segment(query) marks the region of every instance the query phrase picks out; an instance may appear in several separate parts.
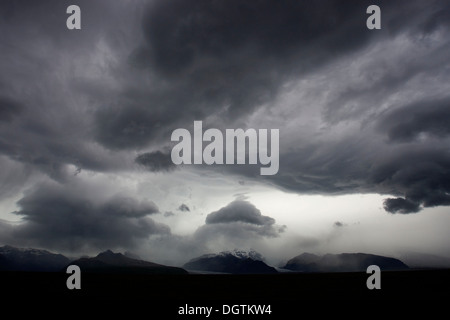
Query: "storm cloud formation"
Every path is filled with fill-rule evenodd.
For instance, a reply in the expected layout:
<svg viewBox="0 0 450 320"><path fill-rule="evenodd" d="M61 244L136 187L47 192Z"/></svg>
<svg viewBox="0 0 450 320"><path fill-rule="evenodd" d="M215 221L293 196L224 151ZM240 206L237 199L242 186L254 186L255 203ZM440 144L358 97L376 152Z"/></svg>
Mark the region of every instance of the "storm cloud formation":
<svg viewBox="0 0 450 320"><path fill-rule="evenodd" d="M81 194L80 190L68 188L62 189L55 185L39 185L18 202L20 210L15 213L23 217L23 223L13 229L14 239L8 240L25 243L32 243L36 246L42 246L54 249L75 251L82 249L104 249L118 247L126 248L135 246L138 242L147 239L150 235L161 234L170 234L170 228L163 224L154 222L148 215L157 213L158 209L154 203L146 201L138 202L131 198L119 196L107 200L91 199L87 194Z"/></svg>
<svg viewBox="0 0 450 320"><path fill-rule="evenodd" d="M201 234L201 237L217 234L222 236L226 235L239 238L253 236L276 237L283 232L286 227L284 226L277 226L274 219L268 216L263 216L259 210L254 205L247 201L241 200L235 200L217 211L210 213L205 220L205 225L197 230L197 235Z"/></svg>
<svg viewBox="0 0 450 320"><path fill-rule="evenodd" d="M384 206L385 210L391 213L414 213L419 211L420 209L418 203L413 202L409 200L401 198L389 198L391 199L386 199L384 202Z"/></svg>
<svg viewBox="0 0 450 320"><path fill-rule="evenodd" d="M336 63L338 71L330 75L335 82L321 80L318 85L324 87L329 98L325 103L309 98L311 105L299 105L297 119L306 107L320 110L318 126L309 132L284 130L284 135L299 136L297 146L283 140L291 148L282 150L280 175L268 179L281 187L303 193L323 193L340 194L358 192L377 192L402 196L415 203L415 208L406 206L404 212L416 212L423 206L447 205L449 164L445 161L447 150L440 150L438 154L426 147L432 143L435 148L448 140L449 103L443 90L430 90L428 95L424 83L439 85L449 80L442 70L442 64L448 64L448 44L444 38L449 26L445 18L450 10L443 2L436 1L430 6L425 6L420 2L378 2L383 9L383 28L377 34L364 28L366 16L360 14L370 3L363 2L322 1L320 5L304 1L293 1L277 4L270 1L257 1L244 4L240 1L188 3L181 1L151 3L143 20L144 37L147 41L134 54L134 62L172 83L171 89L176 91L184 108L168 121L174 124L182 117L185 121L208 117L213 125L220 127L227 122L239 127L245 118L260 107L270 114L277 114L276 100L282 93L282 86L298 79L310 79L314 84L315 74L326 76L328 71L320 70ZM356 137L350 132L341 135L342 123L364 126L363 134ZM339 63L348 56L355 60L358 54L369 60L351 64L348 68L340 70ZM394 56L380 57L377 53L385 44L393 47ZM253 177L256 173L250 168L231 168L230 171ZM172 98L163 100L167 111L180 102ZM331 139L314 139L316 133L323 135L325 130L329 130ZM430 171L427 178L418 172L423 170ZM407 46L415 46L417 53L411 53ZM394 145L405 142L412 143L407 147ZM407 96L409 91L416 91L416 97ZM422 86L423 94L417 94L417 86ZM380 155L373 156L373 148L378 149ZM411 153L416 154L422 161L411 158ZM391 144L383 144L385 134ZM302 101L304 93L299 93L298 101ZM390 213L389 204L388 200L384 206ZM220 123L214 120L215 115L220 116ZM394 41L406 43L398 47ZM168 124L165 117L156 117ZM408 54L411 58L404 58L401 53ZM384 154L394 155L388 160ZM378 106L370 101L379 101Z"/></svg>
<svg viewBox="0 0 450 320"><path fill-rule="evenodd" d="M135 162L143 166L149 170L153 172L166 171L170 171L175 169L176 167L172 161L170 155L159 151L149 153L143 153L136 157Z"/></svg>
<svg viewBox="0 0 450 320"><path fill-rule="evenodd" d="M11 121L13 117L20 113L20 112L22 108L20 105L13 101L9 99L4 97L0 97L0 121L7 122Z"/></svg>
<svg viewBox="0 0 450 320"><path fill-rule="evenodd" d="M217 211L210 213L206 218L206 223L209 224L225 223L236 222L240 222L257 225L272 225L275 221L274 219L266 216L261 215L261 213L255 206L250 203L246 201L241 200L237 200L224 207Z"/></svg>
<svg viewBox="0 0 450 320"><path fill-rule="evenodd" d="M425 135L427 134L442 138L450 134L450 126L448 125L450 120L450 99L448 98L445 100L439 101L432 101L417 102L411 105L404 106L400 108L387 113L383 118L379 120L379 124L380 130L386 132L391 142L408 142L420 138L420 135Z"/></svg>
<svg viewBox="0 0 450 320"><path fill-rule="evenodd" d="M178 208L179 211L186 212L190 212L190 211L189 207L185 204L181 204Z"/></svg>
<svg viewBox="0 0 450 320"><path fill-rule="evenodd" d="M23 218L22 224L13 228L17 237L46 246L79 247L131 246L153 234L170 235L168 227L147 217L158 210L156 204L128 197L104 198L67 192L74 180L88 185L100 175L108 175L130 194L143 192L140 185L124 181L132 174L148 177L154 203L168 202L162 212L170 212L185 200L194 212L193 198L170 200L185 191L174 176L184 174L192 189L211 183L217 185L231 180L253 182L299 194L341 195L359 193L375 193L387 196L382 206L389 213L417 213L425 208L450 205L450 96L448 92L450 57L450 4L446 1L350 1L336 0L310 1L170 0L113 2L104 0L76 2L82 9L82 30L66 29L67 9L71 1L13 1L0 3L0 128L1 200L18 201L16 215ZM176 128L192 129L193 120L202 120L205 128L280 129L280 170L275 176L261 177L254 166L181 166L178 171L170 159L171 133ZM282 229L249 202L235 201L211 214L195 233L197 238L208 239L216 234L245 239L249 234L261 238L276 237ZM382 13L382 30L368 30L366 8L373 4L379 5ZM180 185L171 195L166 190L172 185ZM62 188L48 187L56 182Z"/></svg>

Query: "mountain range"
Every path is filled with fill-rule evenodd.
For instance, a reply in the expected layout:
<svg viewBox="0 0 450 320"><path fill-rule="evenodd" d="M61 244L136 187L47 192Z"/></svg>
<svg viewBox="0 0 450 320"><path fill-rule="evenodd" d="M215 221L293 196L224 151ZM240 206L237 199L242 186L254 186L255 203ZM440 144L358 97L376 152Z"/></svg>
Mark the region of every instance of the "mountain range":
<svg viewBox="0 0 450 320"><path fill-rule="evenodd" d="M268 265L262 261L262 256L258 253L254 251L247 252L243 251L236 250L232 251L226 251L215 254L206 254L191 260L182 266L186 269L204 272L228 273L235 274L266 274L277 273L276 269Z"/></svg>
<svg viewBox="0 0 450 320"><path fill-rule="evenodd" d="M44 271L46 272L59 271L70 263L70 259L61 254L57 254L44 250L29 248L17 248L10 246L0 247L0 271Z"/></svg>
<svg viewBox="0 0 450 320"><path fill-rule="evenodd" d="M403 270L408 269L408 266L398 259L383 256L361 253L327 254L323 256L319 256L311 253L304 253L289 260L283 268L294 271L307 272L362 272L366 271L368 266L373 265L379 266L381 270Z"/></svg>
<svg viewBox="0 0 450 320"><path fill-rule="evenodd" d="M309 253L303 253L291 259L281 268L276 269L266 264L262 255L254 251L242 251L238 250L221 252L216 254L206 254L193 259L184 264L182 268L167 266L142 260L136 256L131 256L127 254L115 253L109 250L103 252L94 257L84 257L73 261L63 255L50 252L45 250L29 248L17 248L10 246L2 246L0 250L0 271L42 271L46 272L59 271L65 271L68 265L77 264L84 272L109 273L169 274L186 274L188 269L191 272L241 274L272 274L281 271L306 272L364 272L369 265L377 265L383 270L405 270L409 267L400 260L394 258L376 255L361 253L328 254L321 256Z"/></svg>
<svg viewBox="0 0 450 320"><path fill-rule="evenodd" d="M182 268L167 266L133 258L128 257L120 253L115 253L109 250L108 250L99 254L95 257L89 258L82 258L69 263L72 264L77 265L85 272L112 273L120 273L149 274L187 274L188 272Z"/></svg>
<svg viewBox="0 0 450 320"><path fill-rule="evenodd" d="M99 254L95 257L87 258L83 258L73 261L63 255L49 252L49 251L31 248L17 248L10 246L4 246L0 248L0 271L23 271L46 272L52 272L65 271L68 266L74 264L79 266L83 272L114 273L163 274L187 274L187 271L181 268L167 266L128 257L120 253L114 253L108 250Z"/></svg>

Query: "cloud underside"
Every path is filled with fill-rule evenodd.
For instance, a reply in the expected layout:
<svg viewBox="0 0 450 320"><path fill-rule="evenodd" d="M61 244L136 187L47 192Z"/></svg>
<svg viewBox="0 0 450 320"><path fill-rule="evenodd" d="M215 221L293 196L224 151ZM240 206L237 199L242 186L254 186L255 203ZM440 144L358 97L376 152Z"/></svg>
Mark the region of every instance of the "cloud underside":
<svg viewBox="0 0 450 320"><path fill-rule="evenodd" d="M159 212L157 207L152 201L137 201L131 198L119 195L102 200L73 187L63 187L52 184L41 184L27 193L18 203L20 209L14 213L22 217L22 222L16 225L9 225L4 221L3 226L7 231L1 240L8 243L15 243L19 245L32 245L61 250L78 251L89 249L103 250L109 248L121 248L134 247L138 243L152 235L159 235L170 234L170 229L167 225L156 222L148 216Z"/></svg>
<svg viewBox="0 0 450 320"><path fill-rule="evenodd" d="M202 228L197 231L197 236L202 236L217 233L222 234L226 234L232 237L251 234L268 237L277 237L280 233L284 231L285 227L275 225L275 219L268 216L264 216L254 205L247 201L243 200L236 200L217 211L211 213L206 217L205 224Z"/></svg>
<svg viewBox="0 0 450 320"><path fill-rule="evenodd" d="M154 152L149 152L138 155L135 159L136 163L153 172L170 171L176 168L175 164L173 163L169 154L166 154L160 151L156 151Z"/></svg>

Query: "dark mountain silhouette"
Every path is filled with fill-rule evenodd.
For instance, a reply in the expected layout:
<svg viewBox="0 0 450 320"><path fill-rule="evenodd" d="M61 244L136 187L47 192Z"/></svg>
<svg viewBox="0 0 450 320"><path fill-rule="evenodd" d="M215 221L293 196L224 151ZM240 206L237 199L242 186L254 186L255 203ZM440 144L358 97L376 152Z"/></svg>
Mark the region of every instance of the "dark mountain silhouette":
<svg viewBox="0 0 450 320"><path fill-rule="evenodd" d="M450 268L450 258L436 255L416 252L408 252L401 255L401 260L405 262L406 264L412 268L437 268L446 269Z"/></svg>
<svg viewBox="0 0 450 320"><path fill-rule="evenodd" d="M238 274L266 274L277 273L276 269L267 265L267 264L262 261L261 255L253 251L248 252L238 251L232 251L234 252L227 251L216 254L207 254L193 259L186 263L183 267L190 270Z"/></svg>
<svg viewBox="0 0 450 320"><path fill-rule="evenodd" d="M401 270L408 269L408 266L398 259L370 254L360 253L327 254L323 256L320 256L308 253L304 253L295 257L288 261L284 268L289 270L305 272L349 272L366 271L368 266L373 265L379 266L381 270Z"/></svg>
<svg viewBox="0 0 450 320"><path fill-rule="evenodd" d="M109 250L108 250L99 254L95 257L89 258L81 258L70 263L70 264L79 266L82 272L109 273L125 273L129 274L133 273L138 274L187 274L188 272L181 268L162 265L142 260L134 259L126 256L120 253L115 253Z"/></svg>
<svg viewBox="0 0 450 320"><path fill-rule="evenodd" d="M48 251L30 248L17 248L10 246L0 247L0 271L44 271L46 272L59 271L71 261L68 258L60 254L55 254Z"/></svg>

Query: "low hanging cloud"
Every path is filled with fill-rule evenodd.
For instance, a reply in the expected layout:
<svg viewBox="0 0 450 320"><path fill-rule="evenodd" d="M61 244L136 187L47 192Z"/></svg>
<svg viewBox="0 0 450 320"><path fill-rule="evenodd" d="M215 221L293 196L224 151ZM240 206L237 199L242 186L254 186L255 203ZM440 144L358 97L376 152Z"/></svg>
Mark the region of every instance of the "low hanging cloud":
<svg viewBox="0 0 450 320"><path fill-rule="evenodd" d="M180 205L178 209L179 211L186 212L190 212L190 208L185 204L184 203Z"/></svg>
<svg viewBox="0 0 450 320"><path fill-rule="evenodd" d="M398 197L385 200L384 207L388 212L395 213L415 213L419 211L424 207L445 206L450 205L450 155L448 151L439 149L440 143L429 141L428 146L413 146L409 145L401 146L397 146L397 155L389 157L375 168L372 173L371 179L384 189L390 188L392 193Z"/></svg>
<svg viewBox="0 0 450 320"><path fill-rule="evenodd" d="M84 249L97 250L120 248L131 249L141 241L152 235L170 234L170 229L167 225L156 222L148 216L159 212L155 204L149 201L137 201L128 197L117 196L112 198L99 200L82 193L78 190L49 184L40 184L30 191L17 203L20 209L14 213L22 217L22 223L11 228L15 237L9 243L17 242L25 244L31 243L35 246L41 246L57 250L79 251Z"/></svg>
<svg viewBox="0 0 450 320"><path fill-rule="evenodd" d="M172 161L170 154L159 151L154 151L156 152L144 153L139 155L135 158L135 162L141 165L150 171L157 172L166 171L166 172L174 170L176 166Z"/></svg>
<svg viewBox="0 0 450 320"><path fill-rule="evenodd" d="M164 217L171 217L176 215L171 211L167 211L164 213Z"/></svg>
<svg viewBox="0 0 450 320"><path fill-rule="evenodd" d="M391 213L400 213L402 214L415 213L421 210L420 206L418 203L402 198L388 198L390 199L385 199L383 204L385 210Z"/></svg>
<svg viewBox="0 0 450 320"><path fill-rule="evenodd" d="M210 213L206 218L206 224L228 223L235 222L241 222L261 226L268 225L272 225L275 223L275 219L267 216L263 216L261 213L254 205L247 201L237 200L232 202L226 206L217 211Z"/></svg>
<svg viewBox="0 0 450 320"><path fill-rule="evenodd" d="M240 200L235 200L226 206L216 211L209 214L206 218L204 226L197 230L197 234L207 235L212 235L215 233L223 236L238 237L250 237L255 236L272 237L276 237L285 230L285 226L279 226L275 224L275 219L261 214L260 210L248 201Z"/></svg>
<svg viewBox="0 0 450 320"><path fill-rule="evenodd" d="M337 222L334 222L333 226L338 227L343 227L346 225L340 221L335 221Z"/></svg>
<svg viewBox="0 0 450 320"><path fill-rule="evenodd" d="M158 207L152 202L148 201L139 202L129 197L122 197L118 196L110 200L100 207L102 211L108 212L108 214L119 217L132 218L140 218L150 214L158 213L159 211Z"/></svg>

